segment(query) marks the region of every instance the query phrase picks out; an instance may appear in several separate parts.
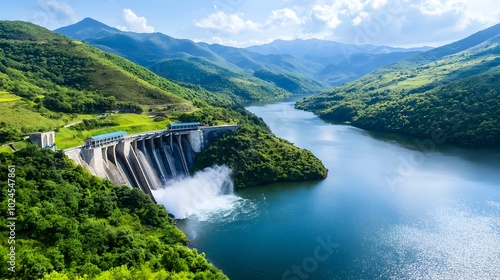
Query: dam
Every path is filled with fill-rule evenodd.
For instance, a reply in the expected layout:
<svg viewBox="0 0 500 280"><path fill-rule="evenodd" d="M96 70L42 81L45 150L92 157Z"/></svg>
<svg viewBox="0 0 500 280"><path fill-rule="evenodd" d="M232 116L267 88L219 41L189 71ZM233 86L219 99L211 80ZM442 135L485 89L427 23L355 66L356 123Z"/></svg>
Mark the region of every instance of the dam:
<svg viewBox="0 0 500 280"><path fill-rule="evenodd" d="M170 180L190 175L189 170L195 165L196 155L211 144L225 135L238 129L239 125L204 126L197 122L181 123L169 124L168 129L128 135L125 131L121 131L85 138L85 145L65 150L65 154L76 163L90 171L94 175L106 179L118 185L124 185L134 188L139 188L155 200L152 194L152 190L161 189Z"/></svg>

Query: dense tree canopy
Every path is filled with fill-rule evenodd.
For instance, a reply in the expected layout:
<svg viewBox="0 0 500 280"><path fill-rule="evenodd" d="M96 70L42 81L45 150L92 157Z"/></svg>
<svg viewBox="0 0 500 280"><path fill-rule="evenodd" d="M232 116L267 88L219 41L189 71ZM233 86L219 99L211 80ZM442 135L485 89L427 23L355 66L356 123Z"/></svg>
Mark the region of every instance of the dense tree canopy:
<svg viewBox="0 0 500 280"><path fill-rule="evenodd" d="M155 276L159 279L228 279L220 271L207 262L203 255L184 246L187 240L183 233L174 226L164 207L156 204L140 190L117 186L93 176L72 162L61 152L54 153L48 150L41 150L32 145L14 154L0 154L0 173L8 174L8 165L15 165L15 214L17 218L15 232L16 274L7 270L8 266L7 262L9 250L7 224L5 219L1 220L0 245L1 261L0 278L5 279L67 279L86 275L91 279L149 279ZM7 210L9 201L7 181L1 180L0 207Z"/></svg>
<svg viewBox="0 0 500 280"><path fill-rule="evenodd" d="M317 180L326 178L328 171L324 165L309 151L296 148L293 144L285 140L274 137L268 132L261 129L245 125L233 133L226 136L209 147L200 154L196 164L195 169L201 169L216 164L229 166L233 171L233 176L236 187L243 187L266 184L275 182L296 181Z"/></svg>

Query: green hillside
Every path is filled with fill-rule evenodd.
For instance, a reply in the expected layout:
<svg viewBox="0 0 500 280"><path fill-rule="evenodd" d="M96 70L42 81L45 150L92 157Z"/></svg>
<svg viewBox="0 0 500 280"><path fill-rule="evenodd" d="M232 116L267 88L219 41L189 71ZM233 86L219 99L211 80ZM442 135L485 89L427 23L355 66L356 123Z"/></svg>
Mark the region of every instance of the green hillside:
<svg viewBox="0 0 500 280"><path fill-rule="evenodd" d="M309 150L299 150L291 143L285 140L274 137L267 133L249 126L244 126L232 134L228 135L209 147L201 154L196 163L195 170L200 170L210 166L215 163L220 165L224 164L234 169L233 176L236 186L244 187L267 184L277 182L298 181L317 180L326 178L328 171L319 161L315 160L315 156Z"/></svg>
<svg viewBox="0 0 500 280"><path fill-rule="evenodd" d="M0 86L7 91L33 100L43 92L46 98L51 97L58 99L71 98L79 92L85 92L85 95L93 94L95 98L104 98L93 104L104 103L114 98L117 102L133 100L139 104L151 104L185 102L186 100L179 98L177 92L169 92L151 85L143 80L135 79L131 73L126 68L138 67L129 62L110 55L81 43L53 33L49 36L39 36L35 39L27 41L14 39L12 34L20 34L21 38L26 37L28 32L46 34L47 30L31 24L16 22L0 22L0 38L10 38L0 40ZM81 111L89 111L94 108L76 108ZM105 104L102 109L112 109L110 104ZM58 92L66 92L65 96L58 96ZM90 106L85 99L84 106Z"/></svg>
<svg viewBox="0 0 500 280"><path fill-rule="evenodd" d="M206 261L204 254L184 247L188 240L168 216L165 208L154 203L149 196L136 189L121 187L95 177L65 157L63 152L54 153L48 150L42 150L31 144L25 149L14 154L0 154L0 173L5 174L15 174L12 185L15 192L6 192L10 188L6 179L0 182L1 193L0 202L2 209L8 209L9 199L15 198L15 253L16 269L15 274L8 270L12 244L7 230L0 231L1 279L202 279L228 279L222 272ZM2 218L1 225L4 230L10 222Z"/></svg>
<svg viewBox="0 0 500 280"><path fill-rule="evenodd" d="M3 125L0 131L0 143L15 139L32 132L43 130L51 130L100 112L120 110L121 111L138 113L144 110L166 104L182 104L182 112L196 108L189 101L183 98L195 94L171 82L163 81L162 87L150 84L147 80L151 73L145 69L117 56L108 54L89 46L54 33L35 25L23 22L14 22L0 21L0 73L0 106L5 114L1 119ZM136 73L143 73L140 79Z"/></svg>
<svg viewBox="0 0 500 280"><path fill-rule="evenodd" d="M420 137L433 138L437 143L445 141L467 145L480 146L500 146L500 97L498 91L500 87L500 25L497 25L455 43L432 50L418 56L378 70L360 79L316 96L297 101L296 107L314 112L324 119L347 123L370 130L392 132Z"/></svg>
<svg viewBox="0 0 500 280"><path fill-rule="evenodd" d="M218 65L203 58L197 57L188 57L182 58L166 59L150 67L152 71L159 75L174 81L195 84L200 86L207 90L229 98L234 101L239 102L250 100L266 100L290 96L291 92L285 90L278 86L258 79L249 75L224 67Z"/></svg>

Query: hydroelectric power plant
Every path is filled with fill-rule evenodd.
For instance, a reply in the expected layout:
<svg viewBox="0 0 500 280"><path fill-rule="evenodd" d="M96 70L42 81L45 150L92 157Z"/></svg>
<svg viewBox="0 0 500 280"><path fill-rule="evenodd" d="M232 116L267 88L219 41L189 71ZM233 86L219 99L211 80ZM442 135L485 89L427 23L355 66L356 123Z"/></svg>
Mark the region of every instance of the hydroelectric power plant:
<svg viewBox="0 0 500 280"><path fill-rule="evenodd" d="M161 189L170 180L187 176L191 167L195 164L196 155L211 144L225 135L235 131L240 125L204 126L197 122L191 123L179 123L168 125L169 129L129 135L123 131L94 136L85 139L85 145L65 150L68 157L87 169L93 174L103 179L107 179L116 184L140 189L155 199L151 191Z"/></svg>

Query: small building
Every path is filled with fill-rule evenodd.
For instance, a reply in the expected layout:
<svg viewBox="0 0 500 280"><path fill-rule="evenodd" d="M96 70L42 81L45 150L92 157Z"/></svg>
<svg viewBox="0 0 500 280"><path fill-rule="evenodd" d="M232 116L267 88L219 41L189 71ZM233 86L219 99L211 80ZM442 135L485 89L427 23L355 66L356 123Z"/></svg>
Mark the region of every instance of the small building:
<svg viewBox="0 0 500 280"><path fill-rule="evenodd" d="M56 150L55 137L55 133L54 131L50 131L48 132L38 132L29 134L29 138L30 142L34 144L43 149L50 149L54 151Z"/></svg>
<svg viewBox="0 0 500 280"><path fill-rule="evenodd" d="M169 130L197 130L201 125L201 123L199 122L188 122L186 123L177 123L169 124L168 127Z"/></svg>
<svg viewBox="0 0 500 280"><path fill-rule="evenodd" d="M117 131L119 132L115 132L94 136L85 139L84 142L84 148L88 149L92 148L101 147L105 145L112 144L123 141L125 136L128 133L124 131Z"/></svg>

